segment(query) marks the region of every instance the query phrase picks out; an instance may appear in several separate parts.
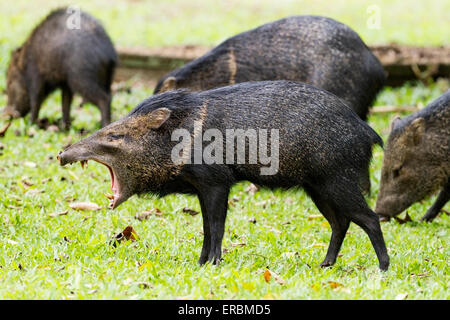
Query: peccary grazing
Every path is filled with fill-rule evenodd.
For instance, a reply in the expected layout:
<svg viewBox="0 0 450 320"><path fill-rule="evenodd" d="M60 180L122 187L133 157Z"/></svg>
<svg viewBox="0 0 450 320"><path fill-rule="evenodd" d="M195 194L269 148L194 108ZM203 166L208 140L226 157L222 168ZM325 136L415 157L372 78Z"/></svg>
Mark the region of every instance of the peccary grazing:
<svg viewBox="0 0 450 320"><path fill-rule="evenodd" d="M203 265L207 261L218 263L221 257L221 244L224 233L229 191L232 185L239 181L246 180L267 188L288 188L303 187L330 223L332 230L331 242L323 266L334 264L351 220L358 225L368 234L379 260L380 268L384 270L388 268L389 260L377 215L368 207L358 185L359 173L368 166L374 141L382 145L382 139L336 96L325 91L299 82L281 81L249 82L197 93L184 90L171 91L153 96L145 100L128 115L69 147L58 155L61 165L81 161L94 160L106 165L111 173L114 196L110 206L114 208L134 194L151 193L162 196L172 193L185 193L198 195L203 218L204 242L199 262Z"/></svg>
<svg viewBox="0 0 450 320"><path fill-rule="evenodd" d="M349 27L330 18L315 16L293 16L266 24L228 39L201 57L166 75L160 80L155 89L155 94L177 88L187 88L194 91L206 90L231 84L250 81L277 80L288 80L305 82L333 93L345 100L363 120L367 118L368 110L377 94L384 84L386 76L383 67L357 34Z"/></svg>
<svg viewBox="0 0 450 320"><path fill-rule="evenodd" d="M397 118L392 122L390 134L385 151L381 176L381 183L375 211L382 216L387 218L397 215L414 203L421 200L435 192L441 190L434 204L421 219L427 221L432 221L437 215L450 198L450 90L431 103L425 108L402 119Z"/></svg>
<svg viewBox="0 0 450 320"><path fill-rule="evenodd" d="M36 123L41 104L48 95L57 88L62 88L62 104L63 122L66 129L70 128L70 107L73 94L78 93L83 97L84 101L91 102L100 108L103 127L111 121L110 109L111 95L110 88L117 60L117 55L114 47L104 29L96 19L84 12L69 13L68 9L63 8L51 12L35 29L22 46L12 52L11 59L7 74L8 105L4 112L14 117L24 117L31 109L31 122ZM74 21L70 19L79 19Z"/></svg>

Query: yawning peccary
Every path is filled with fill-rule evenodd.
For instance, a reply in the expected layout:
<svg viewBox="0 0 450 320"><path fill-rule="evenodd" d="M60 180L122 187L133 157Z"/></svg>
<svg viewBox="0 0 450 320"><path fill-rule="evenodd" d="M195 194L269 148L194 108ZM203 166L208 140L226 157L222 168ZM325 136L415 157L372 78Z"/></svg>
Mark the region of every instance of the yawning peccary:
<svg viewBox="0 0 450 320"><path fill-rule="evenodd" d="M440 189L441 191L433 205L421 219L429 222L435 218L450 198L450 90L431 103L425 108L403 119L395 119L391 125L392 129L388 140L383 162L380 189L375 212L387 218L397 215L414 203L421 200Z"/></svg>
<svg viewBox="0 0 450 320"><path fill-rule="evenodd" d="M204 234L203 248L199 262L203 264L207 261L219 263L230 187L238 181L248 180L258 185L273 188L288 188L303 187L330 223L332 230L331 243L322 266L334 264L350 222L355 222L367 232L378 256L380 268L384 270L388 268L389 260L377 215L367 205L358 185L359 172L368 167L374 141L381 145L382 141L378 135L335 95L302 83L285 81L268 81L264 82L249 82L197 93L184 90L171 91L148 98L135 108L129 115L71 146L59 154L60 165L81 161L94 160L106 165L110 170L114 195L110 207L114 208L134 194L153 193L162 196L172 193L189 193L198 195L202 211ZM202 147L201 139L214 142ZM216 146L211 152L211 144Z"/></svg>
<svg viewBox="0 0 450 320"><path fill-rule="evenodd" d="M96 19L83 12L70 13L67 9L62 8L54 11L47 16L45 20L36 27L30 36L21 47L13 51L7 74L8 105L4 112L14 117L24 117L31 109L31 122L36 123L41 104L50 93L57 88L62 88L62 104L63 122L66 129L70 128L70 107L73 95L77 93L81 95L84 101L91 102L100 108L103 127L111 122L110 107L111 96L110 88L117 59L117 55L114 47L104 29Z"/></svg>
<svg viewBox="0 0 450 320"><path fill-rule="evenodd" d="M162 92L176 88L187 88L194 91L206 90L231 84L250 81L277 80L290 80L304 82L329 91L344 99L362 119L366 120L368 110L378 92L385 84L385 73L381 64L357 34L347 26L329 18L314 16L293 16L263 25L255 29L237 35L227 40L203 56L168 74L161 79L155 89L155 93Z"/></svg>

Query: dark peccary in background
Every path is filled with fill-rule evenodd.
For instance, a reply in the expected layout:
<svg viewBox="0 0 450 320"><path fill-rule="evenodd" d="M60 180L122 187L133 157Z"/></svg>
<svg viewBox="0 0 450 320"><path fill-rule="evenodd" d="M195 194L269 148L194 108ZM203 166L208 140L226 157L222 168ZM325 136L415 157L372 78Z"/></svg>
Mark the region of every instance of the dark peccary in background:
<svg viewBox="0 0 450 320"><path fill-rule="evenodd" d="M387 218L397 215L414 203L421 200L439 190L441 190L434 204L421 219L429 222L435 218L450 198L450 90L446 93L431 103L425 108L402 119L395 119L391 125L392 129L385 150L381 177L380 188L375 211L379 214Z"/></svg>
<svg viewBox="0 0 450 320"><path fill-rule="evenodd" d="M369 108L377 94L384 84L386 76L383 67L357 34L347 26L329 18L314 16L293 16L269 23L230 38L203 56L172 72L163 77L156 86L155 93L161 92L176 88L187 88L194 91L206 90L231 84L249 81L278 80L290 80L304 82L329 91L344 99L362 119L366 120Z"/></svg>
<svg viewBox="0 0 450 320"><path fill-rule="evenodd" d="M380 268L386 270L390 264L377 215L369 208L359 188L359 173L369 166L374 141L382 145L382 139L349 108L343 106L342 100L327 92L298 82L280 81L262 82L249 82L202 92L171 91L148 98L135 108L129 115L69 147L58 155L61 165L81 161L94 160L107 165L112 175L114 196L110 207L114 208L134 194L151 193L162 196L172 193L186 193L198 195L202 210L204 234L203 248L199 262L203 264L208 261L218 263L221 257L221 242L224 234L229 192L232 185L239 181L248 180L261 186L272 188L288 188L303 187L329 222L332 229L331 243L322 266L332 265L335 261L350 223L355 222L368 234L379 260ZM255 164L175 164L171 159L171 153L179 141L171 141L171 133L177 128L186 128L194 138L207 129L215 128L225 136L226 129L279 129L279 169L275 175L260 175L261 163ZM201 122L203 131L194 129L194 121ZM189 153L182 153L184 160L189 159ZM233 153L236 158L236 144ZM188 145L189 150L194 146Z"/></svg>
<svg viewBox="0 0 450 320"><path fill-rule="evenodd" d="M4 112L14 117L23 117L31 111L31 120L34 124L37 120L40 107L45 98L53 91L58 88L62 88L62 103L63 123L66 129L70 128L70 106L74 93L80 94L85 102L90 102L98 106L101 112L102 127L111 122L111 113L110 109L111 95L110 85L113 79L114 71L117 61L117 54L111 41L104 29L96 19L84 12L79 12L79 29L70 27L77 27L76 13L63 8L51 12L34 30L22 46L12 52L11 60L7 73L7 83L8 105Z"/></svg>

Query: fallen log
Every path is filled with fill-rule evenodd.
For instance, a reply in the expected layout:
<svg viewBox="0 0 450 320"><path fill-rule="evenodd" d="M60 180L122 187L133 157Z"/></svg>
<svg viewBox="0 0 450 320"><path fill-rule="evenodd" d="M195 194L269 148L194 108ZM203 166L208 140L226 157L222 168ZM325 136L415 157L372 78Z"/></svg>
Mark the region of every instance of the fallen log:
<svg viewBox="0 0 450 320"><path fill-rule="evenodd" d="M419 107L413 106L375 106L370 109L370 113L382 113L401 112L415 112L419 110Z"/></svg>
<svg viewBox="0 0 450 320"><path fill-rule="evenodd" d="M401 85L406 81L413 80L426 80L431 78L435 79L441 77L450 78L450 46L430 47L418 47L392 44L386 45L371 46L370 48L380 61L387 72L388 78L387 84L392 86ZM127 48L121 47L117 48L119 55L119 67L116 73L116 81L121 81L126 80L133 76L138 75L145 81L156 82L162 75L187 63L201 56L212 48L201 46L186 45L184 46L179 46L156 48L147 48L143 47Z"/></svg>

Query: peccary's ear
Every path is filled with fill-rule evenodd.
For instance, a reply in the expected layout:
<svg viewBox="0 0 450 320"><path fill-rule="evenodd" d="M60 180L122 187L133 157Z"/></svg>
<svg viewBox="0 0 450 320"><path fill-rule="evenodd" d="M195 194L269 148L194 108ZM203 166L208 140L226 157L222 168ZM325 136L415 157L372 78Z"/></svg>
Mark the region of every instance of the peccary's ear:
<svg viewBox="0 0 450 320"><path fill-rule="evenodd" d="M25 56L22 54L21 53L23 50L23 46L22 46L13 50L11 56L11 60L15 62L21 71L24 68L25 64Z"/></svg>
<svg viewBox="0 0 450 320"><path fill-rule="evenodd" d="M408 130L408 134L411 141L414 145L418 145L421 141L425 131L425 122L424 118L420 118L416 119L409 125Z"/></svg>
<svg viewBox="0 0 450 320"><path fill-rule="evenodd" d="M150 115L150 128L155 130L160 128L169 118L171 114L170 110L166 108L161 108L154 110Z"/></svg>
<svg viewBox="0 0 450 320"><path fill-rule="evenodd" d="M401 119L399 116L395 116L390 125L389 131L392 132L395 128L397 124L398 124Z"/></svg>
<svg viewBox="0 0 450 320"><path fill-rule="evenodd" d="M176 89L176 78L172 76L171 76L167 78L163 81L160 91L160 93Z"/></svg>

